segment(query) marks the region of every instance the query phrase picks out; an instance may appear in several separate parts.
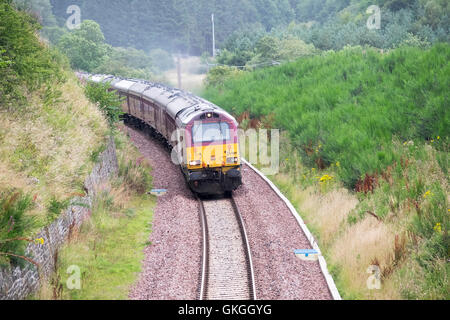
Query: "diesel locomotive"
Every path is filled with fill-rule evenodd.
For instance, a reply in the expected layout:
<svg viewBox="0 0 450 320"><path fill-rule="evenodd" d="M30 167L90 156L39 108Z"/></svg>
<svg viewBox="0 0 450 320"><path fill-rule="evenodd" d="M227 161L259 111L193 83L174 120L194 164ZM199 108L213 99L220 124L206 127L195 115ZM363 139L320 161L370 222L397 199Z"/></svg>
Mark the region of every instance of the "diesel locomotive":
<svg viewBox="0 0 450 320"><path fill-rule="evenodd" d="M150 129L164 140L172 148L172 159L179 164L189 186L195 193L203 195L213 195L232 192L242 185L241 162L239 150L238 127L237 121L226 111L208 101L187 92L144 80L126 79L105 75L98 75L78 74L80 79L97 83L110 83L111 89L123 98L122 108L125 115L125 120Z"/></svg>

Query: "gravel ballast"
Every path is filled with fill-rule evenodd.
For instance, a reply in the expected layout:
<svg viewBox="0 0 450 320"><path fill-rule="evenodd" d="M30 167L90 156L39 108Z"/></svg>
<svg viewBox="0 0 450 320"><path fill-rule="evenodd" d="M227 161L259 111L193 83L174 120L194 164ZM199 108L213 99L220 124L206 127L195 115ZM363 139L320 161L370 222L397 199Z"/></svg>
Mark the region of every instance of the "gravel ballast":
<svg viewBox="0 0 450 320"><path fill-rule="evenodd" d="M257 298L263 300L327 300L332 298L318 261L310 262L300 260L294 254L295 249L312 249L310 243L290 211L286 205L262 178L246 165L243 165L243 185L233 194L245 223L252 253L255 276Z"/></svg>
<svg viewBox="0 0 450 320"><path fill-rule="evenodd" d="M154 212L152 232L149 240L152 244L145 249L145 258L143 262L142 271L137 282L131 290L129 295L130 299L143 300L192 300L197 299L200 272L201 268L201 253L202 243L198 204L192 193L188 188L179 167L173 164L170 158L170 154L162 145L141 132L130 128L126 129L133 143L152 165L153 186L157 189L168 189L168 194L157 198L157 203Z"/></svg>
<svg viewBox="0 0 450 320"><path fill-rule="evenodd" d="M138 130L126 128L131 140L151 164L154 189L169 189L166 195L158 198L154 213L152 233L149 240L152 244L146 248L142 271L137 282L132 288L129 295L130 299L145 300L193 300L198 298L199 281L201 266L202 242L198 203L189 189L179 168L171 162L169 152L157 142ZM286 205L260 176L244 164L243 169L243 184L233 195L243 217L250 244L254 267L257 298L264 300L322 300L333 299L318 262L308 262L298 259L294 254L294 249L312 249L309 241Z"/></svg>

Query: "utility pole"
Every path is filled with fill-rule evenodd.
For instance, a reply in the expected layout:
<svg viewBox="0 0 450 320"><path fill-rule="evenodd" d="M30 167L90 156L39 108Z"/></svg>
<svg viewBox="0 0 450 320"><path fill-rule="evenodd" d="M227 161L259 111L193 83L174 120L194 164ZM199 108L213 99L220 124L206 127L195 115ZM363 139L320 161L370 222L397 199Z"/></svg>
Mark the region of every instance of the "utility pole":
<svg viewBox="0 0 450 320"><path fill-rule="evenodd" d="M213 45L213 57L217 56L216 55L215 37L215 27L214 18L214 14L212 14L212 29Z"/></svg>

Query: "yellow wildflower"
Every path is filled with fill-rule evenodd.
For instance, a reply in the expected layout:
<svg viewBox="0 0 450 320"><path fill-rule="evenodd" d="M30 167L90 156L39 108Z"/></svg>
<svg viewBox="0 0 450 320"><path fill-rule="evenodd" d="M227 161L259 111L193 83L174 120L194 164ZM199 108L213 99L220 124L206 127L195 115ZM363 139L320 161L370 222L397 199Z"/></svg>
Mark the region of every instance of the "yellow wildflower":
<svg viewBox="0 0 450 320"><path fill-rule="evenodd" d="M39 244L43 245L45 242L43 238L39 238L34 241L38 244Z"/></svg>
<svg viewBox="0 0 450 320"><path fill-rule="evenodd" d="M437 140L440 140L440 136L439 137L438 135Z"/></svg>
<svg viewBox="0 0 450 320"><path fill-rule="evenodd" d="M337 168L338 167L340 167L340 165L341 165L339 161L336 163Z"/></svg>
<svg viewBox="0 0 450 320"><path fill-rule="evenodd" d="M324 175L324 176L320 178L320 182L325 182L329 181L333 179L333 177L328 175Z"/></svg>
<svg viewBox="0 0 450 320"><path fill-rule="evenodd" d="M427 191L424 195L423 197L426 198L432 195L431 191Z"/></svg>
<svg viewBox="0 0 450 320"><path fill-rule="evenodd" d="M433 230L439 233L442 233L442 228L441 223L437 223L433 229L435 229Z"/></svg>

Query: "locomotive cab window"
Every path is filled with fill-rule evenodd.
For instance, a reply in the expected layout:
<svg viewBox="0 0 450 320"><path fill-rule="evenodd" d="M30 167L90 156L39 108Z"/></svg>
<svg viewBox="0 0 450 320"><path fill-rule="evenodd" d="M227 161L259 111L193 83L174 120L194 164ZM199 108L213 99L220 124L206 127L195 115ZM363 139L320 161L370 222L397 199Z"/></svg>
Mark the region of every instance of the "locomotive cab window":
<svg viewBox="0 0 450 320"><path fill-rule="evenodd" d="M226 141L230 140L230 129L228 123L222 122L217 122L215 123L207 123L195 124L192 129L193 141L195 143L213 142L222 141Z"/></svg>

